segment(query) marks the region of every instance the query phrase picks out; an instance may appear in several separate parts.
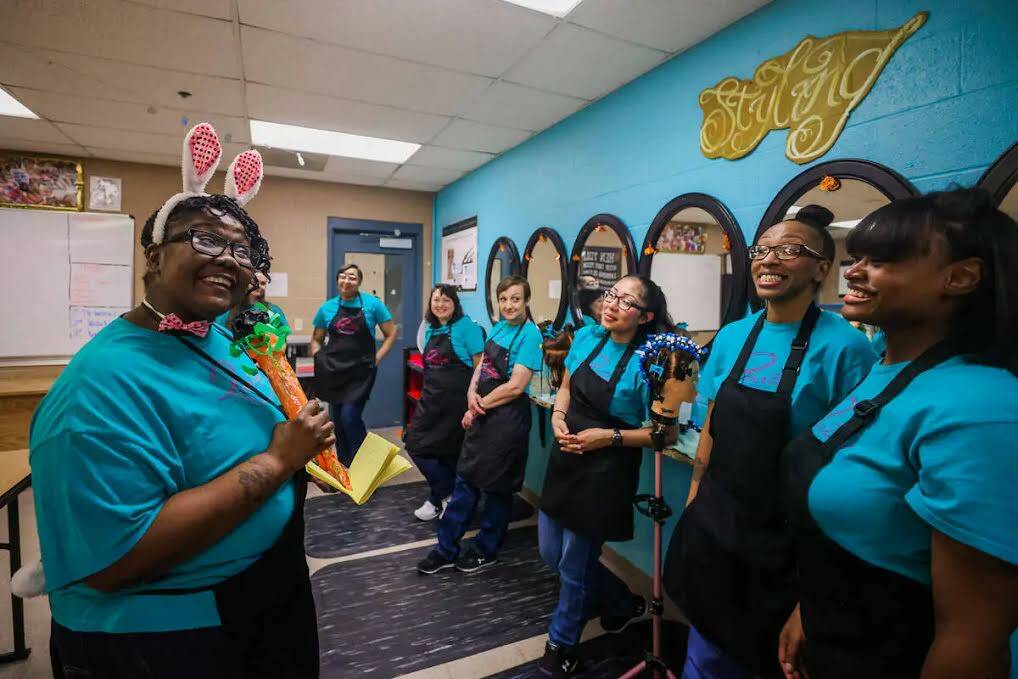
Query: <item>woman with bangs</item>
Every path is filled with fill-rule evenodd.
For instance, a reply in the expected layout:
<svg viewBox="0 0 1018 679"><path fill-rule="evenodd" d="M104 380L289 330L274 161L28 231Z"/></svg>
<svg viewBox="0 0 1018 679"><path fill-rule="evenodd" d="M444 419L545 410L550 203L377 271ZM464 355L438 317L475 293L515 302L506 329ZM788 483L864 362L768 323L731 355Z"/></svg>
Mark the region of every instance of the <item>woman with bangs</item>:
<svg viewBox="0 0 1018 679"><path fill-rule="evenodd" d="M845 318L881 327L886 337L886 356L848 397L782 453L783 493L796 534L801 603L784 629L778 651L787 676L836 677L1007 677L1009 664L1008 639L1018 624L1018 537L1012 523L1018 509L1018 454L1018 269L1018 226L979 189L960 189L897 201L872 213L848 236L847 247L855 262L844 275L850 284L843 312Z"/></svg>

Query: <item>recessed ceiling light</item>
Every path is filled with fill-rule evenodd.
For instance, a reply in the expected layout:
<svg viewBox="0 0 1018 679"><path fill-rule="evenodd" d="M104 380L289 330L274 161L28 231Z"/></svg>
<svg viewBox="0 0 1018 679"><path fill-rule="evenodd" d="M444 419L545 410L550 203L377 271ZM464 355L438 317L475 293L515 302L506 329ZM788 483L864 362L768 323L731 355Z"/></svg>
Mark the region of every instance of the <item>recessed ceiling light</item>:
<svg viewBox="0 0 1018 679"><path fill-rule="evenodd" d="M525 7L560 18L564 17L570 13L582 0L504 0L513 4Z"/></svg>
<svg viewBox="0 0 1018 679"><path fill-rule="evenodd" d="M0 115L36 119L40 117L22 104L0 86Z"/></svg>
<svg viewBox="0 0 1018 679"><path fill-rule="evenodd" d="M250 125L252 144L281 149L395 163L403 163L420 148L420 144L350 134L304 127L251 120Z"/></svg>

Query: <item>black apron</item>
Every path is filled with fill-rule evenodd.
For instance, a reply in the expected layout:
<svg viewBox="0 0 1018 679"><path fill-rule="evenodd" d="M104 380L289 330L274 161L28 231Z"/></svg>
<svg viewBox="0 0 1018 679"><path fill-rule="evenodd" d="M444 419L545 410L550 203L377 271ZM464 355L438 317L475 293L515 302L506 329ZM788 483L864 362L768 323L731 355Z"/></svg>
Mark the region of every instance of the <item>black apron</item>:
<svg viewBox="0 0 1018 679"><path fill-rule="evenodd" d="M854 416L822 444L810 431L790 443L783 453L781 464L783 492L788 515L795 538L799 570L801 615L807 640L806 664L812 676L818 679L862 677L904 679L918 677L934 636L933 596L930 586L864 561L825 536L812 518L807 505L809 489L817 473L830 462L844 444L874 419L879 409L889 402L920 374L949 358L954 352L947 345L938 345L904 368L877 397L856 404Z"/></svg>
<svg viewBox="0 0 1018 679"><path fill-rule="evenodd" d="M330 403L361 403L368 399L376 377L377 369L375 362L376 343L372 331L367 325L363 309L363 299L358 292L359 307L344 307L341 298L339 307L328 328L328 343L315 354L315 392L318 398Z"/></svg>
<svg viewBox="0 0 1018 679"><path fill-rule="evenodd" d="M664 583L667 592L677 602L698 632L733 658L763 677L783 677L777 658L778 635L797 601L793 547L780 502L779 461L782 449L787 445L793 391L820 309L812 304L803 318L775 393L756 389L739 383L766 319L763 313L749 336L731 372L717 393L711 418L712 455L695 499L681 516L670 543L665 566Z"/></svg>
<svg viewBox="0 0 1018 679"><path fill-rule="evenodd" d="M613 446L581 454L563 452L556 442L552 449L541 499L541 510L566 528L595 543L630 540L634 534L633 504L639 481L642 449L637 447ZM634 353L635 346L630 344L620 359L610 379L605 381L590 366L591 361L600 353L609 339L606 335L581 365L570 376L569 394L570 400L565 420L570 432L575 433L591 428L632 429L639 426L624 421L610 413L611 400L617 384Z"/></svg>
<svg viewBox="0 0 1018 679"><path fill-rule="evenodd" d="M456 473L472 485L484 491L506 493L518 492L522 487L528 453L529 435L532 418L528 395L524 393L516 399L488 411L486 415L477 417L474 423L466 433ZM486 342L477 387L478 394L483 397L510 380L509 357L512 347L518 339L524 324L520 324L507 347L502 347L491 338Z"/></svg>
<svg viewBox="0 0 1018 679"><path fill-rule="evenodd" d="M423 357L424 371L422 393L407 430L404 440L406 449L414 456L437 457L455 460L459 455L465 437L461 422L467 409L467 393L472 376L472 368L464 364L455 352L451 339L452 327L448 333L432 334L425 348Z"/></svg>

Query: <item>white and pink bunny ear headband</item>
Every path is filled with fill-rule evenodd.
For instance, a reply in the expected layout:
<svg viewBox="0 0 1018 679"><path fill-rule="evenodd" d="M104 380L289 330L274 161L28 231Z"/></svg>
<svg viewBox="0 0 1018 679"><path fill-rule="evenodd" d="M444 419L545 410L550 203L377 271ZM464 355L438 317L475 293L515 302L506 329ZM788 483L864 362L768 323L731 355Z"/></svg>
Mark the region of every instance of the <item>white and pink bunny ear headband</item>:
<svg viewBox="0 0 1018 679"><path fill-rule="evenodd" d="M183 141L182 166L183 191L171 197L157 212L152 229L152 244L161 244L164 238L166 222L175 207L181 202L189 198L208 195L205 188L218 166L222 156L222 147L214 129L209 123L200 123L190 130ZM233 199L243 208L259 191L264 171L261 155L255 150L247 150L238 155L229 166L225 183L224 195Z"/></svg>

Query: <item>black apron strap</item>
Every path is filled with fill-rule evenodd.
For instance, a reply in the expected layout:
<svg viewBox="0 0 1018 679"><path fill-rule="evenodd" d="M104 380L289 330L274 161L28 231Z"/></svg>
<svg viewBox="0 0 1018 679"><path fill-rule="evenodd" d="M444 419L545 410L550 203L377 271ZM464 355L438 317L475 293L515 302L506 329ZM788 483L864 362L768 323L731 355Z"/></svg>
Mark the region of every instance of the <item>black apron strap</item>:
<svg viewBox="0 0 1018 679"><path fill-rule="evenodd" d="M760 334L764 325L766 316L766 311L765 309L755 324L746 340L738 357L727 379L737 382L740 380Z"/></svg>
<svg viewBox="0 0 1018 679"><path fill-rule="evenodd" d="M860 401L855 405L854 415L824 442L822 448L822 456L824 464L854 435L872 421L880 409L902 392L914 379L924 372L935 367L958 353L956 347L946 342L942 342L929 349L899 372L880 394L871 399Z"/></svg>
<svg viewBox="0 0 1018 679"><path fill-rule="evenodd" d="M811 304L802 321L797 335L792 343L790 354L783 369L781 378L776 393L788 393L793 388L798 376L813 331L820 316L820 308L815 304Z"/></svg>

